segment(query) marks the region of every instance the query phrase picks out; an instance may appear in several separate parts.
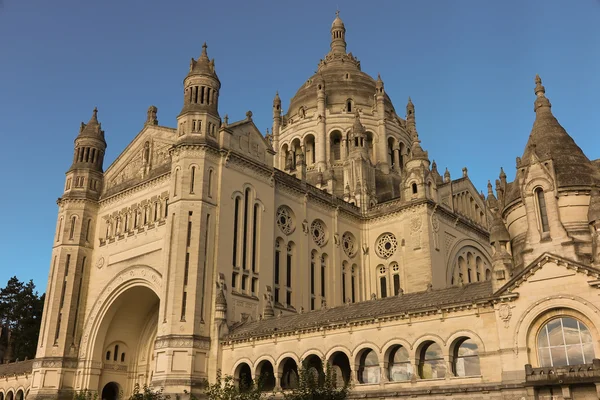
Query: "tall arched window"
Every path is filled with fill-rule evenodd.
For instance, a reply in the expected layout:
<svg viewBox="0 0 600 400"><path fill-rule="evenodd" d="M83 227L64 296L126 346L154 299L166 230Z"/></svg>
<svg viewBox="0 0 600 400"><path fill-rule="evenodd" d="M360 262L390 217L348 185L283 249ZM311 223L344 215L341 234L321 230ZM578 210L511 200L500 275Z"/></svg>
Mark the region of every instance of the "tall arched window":
<svg viewBox="0 0 600 400"><path fill-rule="evenodd" d="M476 376L481 374L480 369L479 350L477 345L471 338L461 338L456 343L454 347L452 368L455 376L463 377L468 376Z"/></svg>
<svg viewBox="0 0 600 400"><path fill-rule="evenodd" d="M212 191L214 170L211 167L208 172L208 197L212 197Z"/></svg>
<svg viewBox="0 0 600 400"><path fill-rule="evenodd" d="M326 263L327 255L323 254L322 256L321 254L321 266L320 270L321 272L320 277L321 291L321 295L322 299L326 299Z"/></svg>
<svg viewBox="0 0 600 400"><path fill-rule="evenodd" d="M315 272L316 253L314 250L311 254L310 269L310 292L311 290L310 308L311 310L315 310Z"/></svg>
<svg viewBox="0 0 600 400"><path fill-rule="evenodd" d="M71 224L70 228L69 239L72 240L74 239L75 226L76 222L76 217L74 216L72 217L71 218Z"/></svg>
<svg viewBox="0 0 600 400"><path fill-rule="evenodd" d="M373 350L369 349L363 352L360 356L360 359L358 373L358 378L360 383L379 383L380 377L380 370L377 355Z"/></svg>
<svg viewBox="0 0 600 400"><path fill-rule="evenodd" d="M190 194L194 194L195 179L195 175L196 167L194 166L191 167L190 184Z"/></svg>
<svg viewBox="0 0 600 400"><path fill-rule="evenodd" d="M257 202L254 206L253 219L252 243L252 272L257 272L258 260L258 242L259 222L258 217L259 219L259 212L260 206Z"/></svg>
<svg viewBox="0 0 600 400"><path fill-rule="evenodd" d="M549 232L549 225L546 205L543 188L536 188L535 191L536 196L539 215L540 226L543 232Z"/></svg>
<svg viewBox="0 0 600 400"><path fill-rule="evenodd" d="M243 215L242 238L242 267L245 271L247 268L247 247L248 237L247 239L248 231L248 224L249 204L250 190L251 189L247 188L244 193L244 204Z"/></svg>
<svg viewBox="0 0 600 400"><path fill-rule="evenodd" d="M357 286L356 288L358 276L359 270L358 272L358 267L355 263L352 267L351 272L351 300L354 304L357 300Z"/></svg>
<svg viewBox="0 0 600 400"><path fill-rule="evenodd" d="M339 131L335 131L331 133L330 140L330 156L333 161L341 160L341 144L342 136L340 132Z"/></svg>
<svg viewBox="0 0 600 400"><path fill-rule="evenodd" d="M342 283L341 281L342 289L342 304L345 304L346 302L346 278L347 264L345 261L342 266Z"/></svg>
<svg viewBox="0 0 600 400"><path fill-rule="evenodd" d="M388 376L390 381L405 381L410 380L413 374L413 370L412 366L410 362L408 350L402 346L395 346L390 352L389 356L388 365Z"/></svg>
<svg viewBox="0 0 600 400"><path fill-rule="evenodd" d="M280 258L281 254L282 240L278 239L275 244L275 249L274 272L274 302L279 304L280 300L279 292L280 294Z"/></svg>
<svg viewBox="0 0 600 400"><path fill-rule="evenodd" d="M383 298L387 297L387 283L386 270L385 266L378 266L379 279L380 287L380 297Z"/></svg>
<svg viewBox="0 0 600 400"><path fill-rule="evenodd" d="M240 203L241 201L240 197L236 197L234 201L234 215L233 238L233 258L232 263L233 267L237 267L237 263L238 241L238 227Z"/></svg>
<svg viewBox="0 0 600 400"><path fill-rule="evenodd" d="M392 275L393 292L393 296L395 296L399 295L401 287L400 286L400 274L399 276L400 271L399 266L397 262L393 262L390 264L390 268Z"/></svg>
<svg viewBox="0 0 600 400"><path fill-rule="evenodd" d="M560 366L586 364L590 364L594 357L593 338L588 328L581 322L573 318L567 317L563 317L553 319L546 323L539 332L537 340L538 346L538 356L540 367Z"/></svg>
<svg viewBox="0 0 600 400"><path fill-rule="evenodd" d="M286 304L291 307L292 304L292 263L293 257L294 245L291 241L287 246L286 269Z"/></svg>
<svg viewBox="0 0 600 400"><path fill-rule="evenodd" d="M413 194L417 194L418 192L418 188L416 183L414 183L410 186L412 187L412 192Z"/></svg>
<svg viewBox="0 0 600 400"><path fill-rule="evenodd" d="M429 379L444 378L446 373L446 368L441 347L436 342L427 342L422 348L419 355L419 374L422 379Z"/></svg>

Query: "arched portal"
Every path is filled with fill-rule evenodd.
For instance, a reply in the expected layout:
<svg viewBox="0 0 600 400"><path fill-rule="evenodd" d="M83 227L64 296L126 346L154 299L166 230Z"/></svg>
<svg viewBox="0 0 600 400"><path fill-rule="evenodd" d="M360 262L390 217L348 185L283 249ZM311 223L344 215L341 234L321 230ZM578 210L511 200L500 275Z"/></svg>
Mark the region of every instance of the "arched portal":
<svg viewBox="0 0 600 400"><path fill-rule="evenodd" d="M15 398L15 400L24 400L24 394L23 389L22 391L21 389L17 391Z"/></svg>
<svg viewBox="0 0 600 400"><path fill-rule="evenodd" d="M151 360L157 333L159 299L155 291L146 286L133 285L119 292L108 306L99 324L92 351L93 361L102 363L102 368L97 383L98 391L102 393L106 390L111 394L116 384L123 396L129 397L136 383L142 386L151 384L154 364Z"/></svg>
<svg viewBox="0 0 600 400"><path fill-rule="evenodd" d="M281 376L281 388L285 390L286 389L292 389L297 388L299 378L297 365L294 359L288 357L281 362L279 367Z"/></svg>
<svg viewBox="0 0 600 400"><path fill-rule="evenodd" d="M114 382L109 382L103 387L101 395L101 399L104 400L116 400L120 397L119 396L120 389L118 384Z"/></svg>
<svg viewBox="0 0 600 400"><path fill-rule="evenodd" d="M6 400L12 400L14 399L14 395L12 391L9 391L6 395Z"/></svg>

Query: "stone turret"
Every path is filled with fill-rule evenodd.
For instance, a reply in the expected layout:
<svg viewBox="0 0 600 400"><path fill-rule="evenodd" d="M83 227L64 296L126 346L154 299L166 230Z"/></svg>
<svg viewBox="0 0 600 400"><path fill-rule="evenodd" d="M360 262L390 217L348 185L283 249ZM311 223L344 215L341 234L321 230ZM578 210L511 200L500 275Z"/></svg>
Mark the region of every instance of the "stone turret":
<svg viewBox="0 0 600 400"><path fill-rule="evenodd" d="M336 11L336 17L332 23L331 32L331 53L338 54L346 55L346 45L345 36L346 30L344 24L339 15L339 11Z"/></svg>
<svg viewBox="0 0 600 400"><path fill-rule="evenodd" d="M592 262L595 267L600 267L600 192L596 186L591 192L590 197L590 202L588 210L588 219L591 233L592 237Z"/></svg>
<svg viewBox="0 0 600 400"><path fill-rule="evenodd" d="M221 123L218 111L219 90L221 85L215 69L214 59L210 60L207 54L207 46L205 42L202 47L202 53L197 60L191 59L189 71L184 80L184 100L182 110L178 116L178 130L179 142L186 141L192 141L213 142L217 141L217 134Z"/></svg>

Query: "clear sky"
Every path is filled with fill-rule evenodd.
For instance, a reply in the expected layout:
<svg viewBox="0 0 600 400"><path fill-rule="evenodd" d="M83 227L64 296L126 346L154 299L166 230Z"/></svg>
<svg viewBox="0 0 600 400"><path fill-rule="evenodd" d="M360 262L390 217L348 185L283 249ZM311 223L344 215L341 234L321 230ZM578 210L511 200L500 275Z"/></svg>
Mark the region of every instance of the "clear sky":
<svg viewBox="0 0 600 400"><path fill-rule="evenodd" d="M525 0L314 1L82 0L0 0L0 166L2 173L0 248L0 287L13 275L34 281L41 291L45 290L57 213L56 199L63 193L64 175L72 160L73 144L81 121L87 122L97 105L108 145L105 169L143 127L148 107L156 104L161 125L173 126L182 105L182 85L191 57L198 57L205 40L221 81L220 115L228 114L231 122L244 118L247 109L253 112L255 122L263 132L272 125L271 104L278 89L285 109L299 86L315 71L319 60L329 51L330 26L338 6L345 24L348 50L360 59L363 71L375 76L380 73L397 111L402 117L408 95L416 105L417 128L423 145L442 173L446 166L456 179L465 165L476 186L484 191L488 179L495 180L502 165L511 181L515 170L515 156L521 156L533 122L534 75L540 73L555 115L591 160L600 157L600 0Z"/></svg>

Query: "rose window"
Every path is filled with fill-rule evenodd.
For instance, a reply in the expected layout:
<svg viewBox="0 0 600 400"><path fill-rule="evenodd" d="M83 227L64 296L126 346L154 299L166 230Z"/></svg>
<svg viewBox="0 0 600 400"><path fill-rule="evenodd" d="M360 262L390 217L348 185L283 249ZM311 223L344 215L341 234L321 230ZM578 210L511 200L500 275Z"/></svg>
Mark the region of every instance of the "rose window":
<svg viewBox="0 0 600 400"><path fill-rule="evenodd" d="M311 224L310 229L313 239L316 244L322 247L327 243L327 236L325 226L323 222L319 220L314 220Z"/></svg>
<svg viewBox="0 0 600 400"><path fill-rule="evenodd" d="M355 237L349 232L347 232L343 234L342 239L342 243L343 249L347 256L351 258L355 256L356 252L356 244Z"/></svg>
<svg viewBox="0 0 600 400"><path fill-rule="evenodd" d="M376 245L376 252L379 257L386 259L392 256L395 252L397 248L398 243L396 237L391 233L385 233L378 238Z"/></svg>
<svg viewBox="0 0 600 400"><path fill-rule="evenodd" d="M295 230L293 219L293 212L289 207L285 206L280 206L277 211L276 220L278 226L284 234L289 235Z"/></svg>

